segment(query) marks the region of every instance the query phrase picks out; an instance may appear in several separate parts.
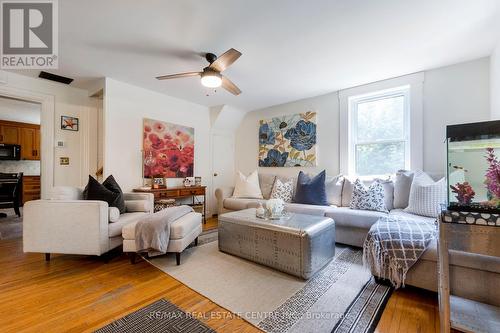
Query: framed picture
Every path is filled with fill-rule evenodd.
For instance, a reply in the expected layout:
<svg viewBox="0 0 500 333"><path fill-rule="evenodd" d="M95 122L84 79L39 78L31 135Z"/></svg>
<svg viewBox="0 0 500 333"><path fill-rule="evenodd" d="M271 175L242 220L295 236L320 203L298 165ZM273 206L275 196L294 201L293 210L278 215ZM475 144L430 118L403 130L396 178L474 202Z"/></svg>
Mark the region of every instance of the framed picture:
<svg viewBox="0 0 500 333"><path fill-rule="evenodd" d="M153 178L153 188L157 189L160 188L166 188L166 179L162 177L157 177Z"/></svg>
<svg viewBox="0 0 500 333"><path fill-rule="evenodd" d="M74 117L66 116L61 116L61 129L66 130L74 131L78 131L79 129L79 119Z"/></svg>

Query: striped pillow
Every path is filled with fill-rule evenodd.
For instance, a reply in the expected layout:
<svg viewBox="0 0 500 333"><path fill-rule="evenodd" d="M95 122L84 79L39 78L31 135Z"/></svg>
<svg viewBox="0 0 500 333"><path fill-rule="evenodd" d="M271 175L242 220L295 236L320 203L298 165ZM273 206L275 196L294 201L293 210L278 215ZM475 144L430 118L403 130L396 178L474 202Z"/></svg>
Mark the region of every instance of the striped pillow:
<svg viewBox="0 0 500 333"><path fill-rule="evenodd" d="M416 176L413 181L411 186L408 207L404 209L404 211L418 215L432 217L438 217L440 210L440 205L446 202L446 181L444 177L435 183L427 174L423 173L423 174Z"/></svg>

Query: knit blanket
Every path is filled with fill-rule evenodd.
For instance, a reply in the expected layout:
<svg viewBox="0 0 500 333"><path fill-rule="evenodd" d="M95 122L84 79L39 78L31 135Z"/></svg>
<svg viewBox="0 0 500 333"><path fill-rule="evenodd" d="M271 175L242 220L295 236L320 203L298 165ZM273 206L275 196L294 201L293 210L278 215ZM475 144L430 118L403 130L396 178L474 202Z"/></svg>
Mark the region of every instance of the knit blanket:
<svg viewBox="0 0 500 333"><path fill-rule="evenodd" d="M138 253L147 252L149 256L155 256L167 253L169 241L171 224L178 219L187 214L193 212L193 210L190 206L184 205L182 206L170 207L153 214L151 214L138 221L135 230L135 238L136 250Z"/></svg>
<svg viewBox="0 0 500 333"><path fill-rule="evenodd" d="M369 267L373 275L389 280L397 288L404 287L407 272L417 261L426 249L430 242L437 237L437 224L434 222L415 220L399 217L384 217L380 219L371 227L363 246L363 261L365 266Z"/></svg>

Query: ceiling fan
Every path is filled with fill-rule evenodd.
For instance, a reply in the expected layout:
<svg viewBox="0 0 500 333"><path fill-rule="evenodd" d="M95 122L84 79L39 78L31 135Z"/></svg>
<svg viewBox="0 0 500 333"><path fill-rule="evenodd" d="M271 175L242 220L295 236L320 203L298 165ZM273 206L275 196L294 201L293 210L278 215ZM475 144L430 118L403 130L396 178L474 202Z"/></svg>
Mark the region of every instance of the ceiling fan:
<svg viewBox="0 0 500 333"><path fill-rule="evenodd" d="M238 95L242 92L235 84L226 77L220 74L225 70L239 58L242 54L242 53L232 48L218 57L212 53L206 53L205 58L210 64L201 71L199 72L190 72L159 76L155 79L161 80L197 76L201 76L201 84L210 88L222 87L234 95Z"/></svg>

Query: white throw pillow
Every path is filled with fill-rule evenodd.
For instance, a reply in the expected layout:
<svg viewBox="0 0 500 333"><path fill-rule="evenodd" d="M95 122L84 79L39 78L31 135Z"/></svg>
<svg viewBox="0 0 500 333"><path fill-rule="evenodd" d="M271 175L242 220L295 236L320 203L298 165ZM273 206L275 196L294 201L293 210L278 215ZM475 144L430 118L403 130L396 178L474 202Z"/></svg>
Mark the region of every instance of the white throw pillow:
<svg viewBox="0 0 500 333"><path fill-rule="evenodd" d="M251 198L264 199L260 188L258 174L257 169L247 177L239 171L236 179L235 190L234 188L233 197L236 198Z"/></svg>
<svg viewBox="0 0 500 333"><path fill-rule="evenodd" d="M327 194L327 200L330 205L341 206L342 204L342 191L344 182L344 178L342 175L338 175L335 177L327 177L325 184L326 196Z"/></svg>
<svg viewBox="0 0 500 333"><path fill-rule="evenodd" d="M374 181L367 189L363 184L358 178L353 184L352 199L350 203L350 209L369 210L385 212L388 212L385 204L384 197L384 186L378 181Z"/></svg>
<svg viewBox="0 0 500 333"><path fill-rule="evenodd" d="M293 185L292 180L286 181L288 182L283 182L279 179L276 179L273 188L271 192L270 199L280 199L288 203L292 201L293 195Z"/></svg>
<svg viewBox="0 0 500 333"><path fill-rule="evenodd" d="M409 198L409 206L403 210L406 212L418 215L432 217L438 217L441 208L440 205L446 202L446 182L445 177L436 182L434 182L431 177L424 173L415 176L412 183Z"/></svg>
<svg viewBox="0 0 500 333"><path fill-rule="evenodd" d="M120 217L120 212L118 208L116 207L108 207L108 219L109 223L113 223L118 221Z"/></svg>

